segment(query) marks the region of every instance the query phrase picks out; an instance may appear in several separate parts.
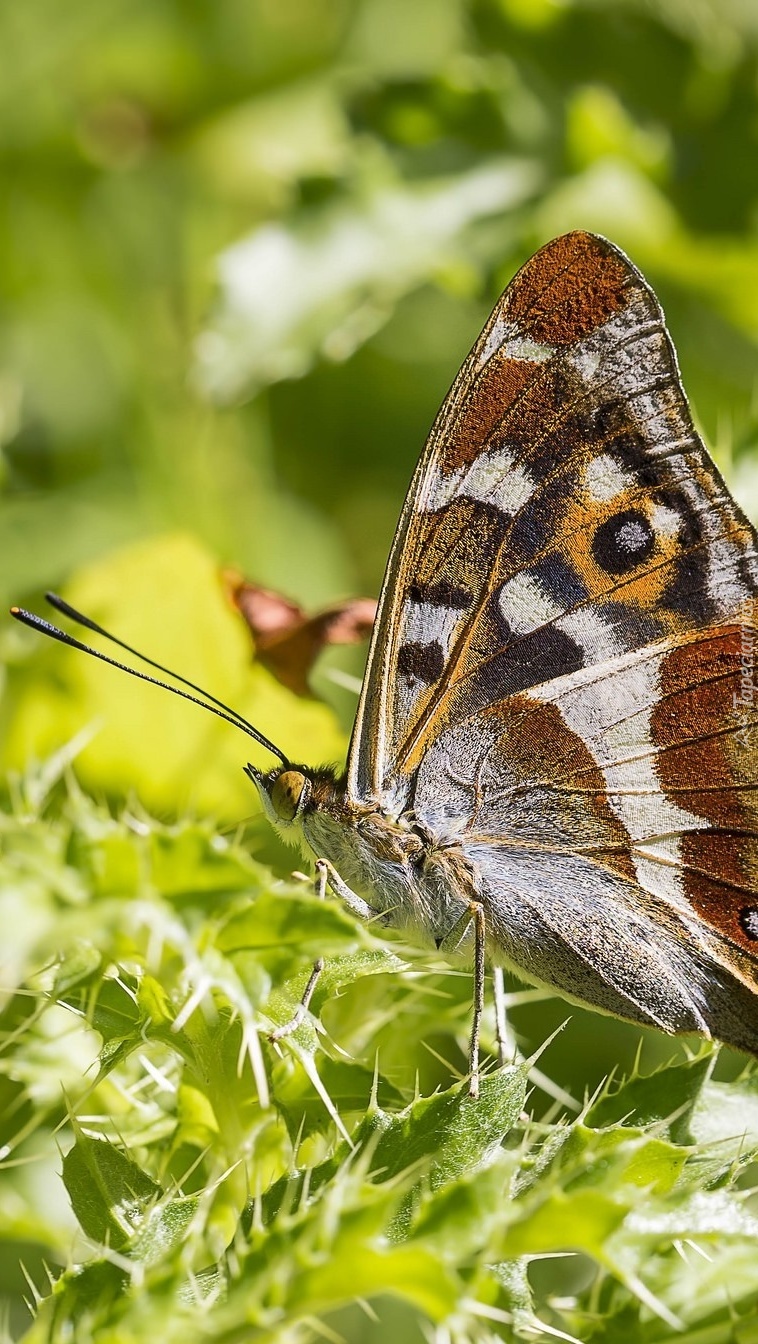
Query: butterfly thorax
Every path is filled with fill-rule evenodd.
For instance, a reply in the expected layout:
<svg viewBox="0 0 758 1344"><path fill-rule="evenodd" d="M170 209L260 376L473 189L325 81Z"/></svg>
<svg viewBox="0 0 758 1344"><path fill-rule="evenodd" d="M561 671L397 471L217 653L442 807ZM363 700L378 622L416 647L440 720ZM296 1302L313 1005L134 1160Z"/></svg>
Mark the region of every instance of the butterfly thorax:
<svg viewBox="0 0 758 1344"><path fill-rule="evenodd" d="M345 781L330 770L291 766L257 779L265 810L287 843L299 845L311 856L330 861L342 880L392 925L409 929L422 944L440 944L477 893L477 881L471 864L458 844L441 840L418 823L411 812L395 818L365 804L358 805L346 796Z"/></svg>

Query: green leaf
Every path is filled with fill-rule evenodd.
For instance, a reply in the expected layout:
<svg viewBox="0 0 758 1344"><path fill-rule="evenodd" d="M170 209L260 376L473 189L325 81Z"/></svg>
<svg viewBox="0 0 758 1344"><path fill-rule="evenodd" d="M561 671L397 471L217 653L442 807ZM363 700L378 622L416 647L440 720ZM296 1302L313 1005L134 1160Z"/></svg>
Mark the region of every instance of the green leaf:
<svg viewBox="0 0 758 1344"><path fill-rule="evenodd" d="M727 1084L711 1081L704 1086L691 1115L690 1128L694 1141L720 1155L725 1166L734 1161L749 1161L758 1148L758 1073L752 1072Z"/></svg>
<svg viewBox="0 0 758 1344"><path fill-rule="evenodd" d="M641 1187L653 1193L671 1191L679 1179L689 1156L689 1150L635 1129L619 1126L598 1130L577 1122L565 1131L555 1148L552 1163L540 1163L540 1177L544 1181L548 1174L561 1181L566 1188L594 1185L621 1187L626 1184Z"/></svg>
<svg viewBox="0 0 758 1344"><path fill-rule="evenodd" d="M130 1252L135 1258L147 1264L158 1263L168 1258L183 1245L200 1206L200 1201L194 1196L161 1203L149 1209L144 1223L138 1230L131 1243Z"/></svg>
<svg viewBox="0 0 758 1344"><path fill-rule="evenodd" d="M603 1095L586 1112L586 1125L595 1128L602 1128L620 1122L631 1123L641 1128L653 1124L666 1126L676 1141L688 1143L690 1117L704 1087L711 1075L716 1056L712 1049L704 1049L698 1057L669 1065L648 1076L635 1074L619 1085L610 1084Z"/></svg>
<svg viewBox="0 0 758 1344"><path fill-rule="evenodd" d="M424 1157L431 1157L430 1185L435 1188L488 1161L497 1151L502 1141L517 1121L524 1105L528 1083L528 1064L499 1069L481 1079L479 1098L469 1097L467 1083L446 1092L414 1102L390 1130L382 1134L377 1146L376 1159L390 1176Z"/></svg>
<svg viewBox="0 0 758 1344"><path fill-rule="evenodd" d="M726 1238L758 1241L758 1217L750 1213L741 1200L726 1191L700 1192L673 1208L665 1208L658 1202L640 1207L631 1212L625 1224L625 1236L669 1243L673 1240L690 1238L708 1242L717 1241L720 1245Z"/></svg>
<svg viewBox="0 0 758 1344"><path fill-rule="evenodd" d="M216 946L227 955L254 953L267 967L281 971L297 957L299 961L344 951L367 937L360 925L335 902L318 900L315 896L298 895L286 890L278 893L266 892L248 906L231 915L223 924L216 936Z"/></svg>
<svg viewBox="0 0 758 1344"><path fill-rule="evenodd" d="M139 893L143 871L142 845L137 838L115 822L111 822L107 832L104 827L90 827L86 834L74 829L68 848L67 858L69 863L83 874L93 894L125 898L133 897Z"/></svg>
<svg viewBox="0 0 758 1344"><path fill-rule="evenodd" d="M580 1189L570 1195L559 1189L534 1205L531 1210L505 1229L501 1246L502 1256L507 1257L541 1254L576 1249L602 1259L608 1238L623 1224L628 1210L626 1203L598 1189Z"/></svg>
<svg viewBox="0 0 758 1344"><path fill-rule="evenodd" d="M322 1086L339 1115L345 1120L354 1112L364 1114L375 1090L380 1106L400 1105L403 1099L401 1093L386 1079L354 1062L324 1058L318 1062L318 1075ZM281 1112L293 1141L311 1136L317 1130L327 1131L333 1123L322 1096L316 1089L311 1078L302 1068L282 1070L281 1080L276 1079L276 1103Z"/></svg>
<svg viewBox="0 0 758 1344"><path fill-rule="evenodd" d="M71 997L74 990L85 984L93 982L102 965L102 957L97 948L86 942L80 940L66 949L57 968L51 994L57 1000L65 1000Z"/></svg>
<svg viewBox="0 0 758 1344"><path fill-rule="evenodd" d="M321 1312L356 1298L370 1298L386 1292L401 1296L418 1306L433 1321L444 1322L454 1310L457 1297L457 1285L435 1256L416 1246L396 1246L389 1249L369 1245L355 1246L350 1236L350 1223L347 1219L334 1246L334 1254L316 1268L306 1270L299 1276L294 1295L294 1305L302 1310Z"/></svg>
<svg viewBox="0 0 758 1344"><path fill-rule="evenodd" d="M275 1184L264 1198L264 1209L270 1218L286 1201L292 1201L304 1187L315 1191L335 1176L351 1149L366 1152L373 1181L381 1184L414 1171L416 1181L425 1176L432 1190L491 1160L522 1110L527 1086L527 1065L500 1070L481 1079L480 1097L474 1101L468 1094L468 1084L458 1084L446 1092L415 1101L403 1111L394 1115L372 1105L352 1136L351 1146L342 1145L331 1158L294 1178L289 1177ZM402 1215L392 1234L398 1238L408 1231L412 1203L406 1201Z"/></svg>
<svg viewBox="0 0 758 1344"><path fill-rule="evenodd" d="M263 874L260 866L241 849L207 826L187 823L167 830L154 827L149 831L148 858L151 882L171 901L190 901L207 900L210 907L233 893L246 892L252 898L261 891Z"/></svg>
<svg viewBox="0 0 758 1344"><path fill-rule="evenodd" d="M154 1202L159 1193L159 1187L136 1163L104 1139L94 1139L77 1130L76 1142L63 1159L63 1179L77 1218L84 1232L94 1240L118 1249L126 1245L141 1222L149 1205Z"/></svg>
<svg viewBox="0 0 758 1344"><path fill-rule="evenodd" d="M391 1235L407 1238L433 1251L450 1265L459 1265L469 1257L474 1257L489 1245L493 1232L502 1222L502 1214L511 1197L511 1182L516 1162L514 1155L500 1151L483 1170L471 1170L458 1177L435 1186L422 1184L404 1201L391 1225Z"/></svg>
<svg viewBox="0 0 758 1344"><path fill-rule="evenodd" d="M314 1012L319 1013L326 1001L338 994L340 990L359 981L366 976L394 974L403 970L406 964L389 946L376 945L361 948L354 952L331 954L327 959L315 991L312 1002Z"/></svg>
<svg viewBox="0 0 758 1344"><path fill-rule="evenodd" d="M97 1259L85 1265L74 1267L64 1272L55 1285L52 1296L45 1301L32 1329L24 1336L25 1344L47 1344L52 1340L57 1342L63 1338L70 1327L77 1328L81 1323L86 1331L106 1323L111 1313L115 1313L129 1286L129 1275L123 1267L104 1259Z"/></svg>
<svg viewBox="0 0 758 1344"><path fill-rule="evenodd" d="M94 984L92 993L79 997L79 1004L86 1009L91 1025L101 1035L105 1047L121 1044L126 1039L133 1039L140 1026L142 1018L137 993L137 986L133 978L125 973L117 978L111 975ZM73 1003L73 996L68 995L69 1001Z"/></svg>

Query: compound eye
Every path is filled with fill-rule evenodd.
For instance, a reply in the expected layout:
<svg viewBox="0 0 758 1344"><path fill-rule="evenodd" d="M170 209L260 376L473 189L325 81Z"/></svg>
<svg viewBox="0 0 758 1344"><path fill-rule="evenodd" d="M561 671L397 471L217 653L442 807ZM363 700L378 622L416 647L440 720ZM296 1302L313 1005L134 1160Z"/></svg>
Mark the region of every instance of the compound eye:
<svg viewBox="0 0 758 1344"><path fill-rule="evenodd" d="M293 770L286 770L276 778L270 793L271 803L278 818L285 822L293 822L304 800L304 793L307 783L307 778L301 772Z"/></svg>

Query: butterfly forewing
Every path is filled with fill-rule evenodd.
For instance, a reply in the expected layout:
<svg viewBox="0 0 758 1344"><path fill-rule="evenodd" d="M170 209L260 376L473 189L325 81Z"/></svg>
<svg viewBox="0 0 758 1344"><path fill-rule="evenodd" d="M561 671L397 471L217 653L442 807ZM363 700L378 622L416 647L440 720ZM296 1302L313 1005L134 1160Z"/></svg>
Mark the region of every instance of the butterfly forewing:
<svg viewBox="0 0 758 1344"><path fill-rule="evenodd" d="M391 555L351 751L347 789L355 801L375 804L394 815L411 809L433 835L455 835L495 893L511 884L549 938L551 892L570 884L586 893L575 915L590 921L595 898L616 906L616 927L644 894L713 937L717 957L722 940L741 979L753 977L758 935L758 726L755 677L758 571L755 532L734 503L694 430L659 304L638 272L616 247L597 237L577 232L552 242L528 262L504 293L441 410L415 474ZM602 974L618 980L626 973L618 964Z"/></svg>

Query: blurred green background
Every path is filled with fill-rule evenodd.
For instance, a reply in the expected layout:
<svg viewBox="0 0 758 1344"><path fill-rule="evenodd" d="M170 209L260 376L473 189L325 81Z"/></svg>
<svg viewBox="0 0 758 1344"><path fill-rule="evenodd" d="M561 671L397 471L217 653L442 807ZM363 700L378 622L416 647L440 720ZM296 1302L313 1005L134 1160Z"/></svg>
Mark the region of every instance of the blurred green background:
<svg viewBox="0 0 758 1344"><path fill-rule="evenodd" d="M339 714L297 703L249 665L249 645L219 593L218 566L225 563L312 606L347 595L376 593L407 481L436 409L500 289L535 246L572 226L600 230L628 250L655 286L667 313L697 418L739 498L758 513L756 369L758 365L758 7L753 0L413 0L98 0L28 0L0 8L2 187L0 193L0 594L4 602L38 603L45 587L59 587L91 613L246 711L294 757L339 759L355 703L322 675L319 685ZM234 819L252 800L238 767L247 749L224 726L5 624L1 644L8 670L2 709L6 764L16 767L61 745L87 724L94 736L77 761L84 782L112 796L132 788L163 815L192 806Z"/></svg>

